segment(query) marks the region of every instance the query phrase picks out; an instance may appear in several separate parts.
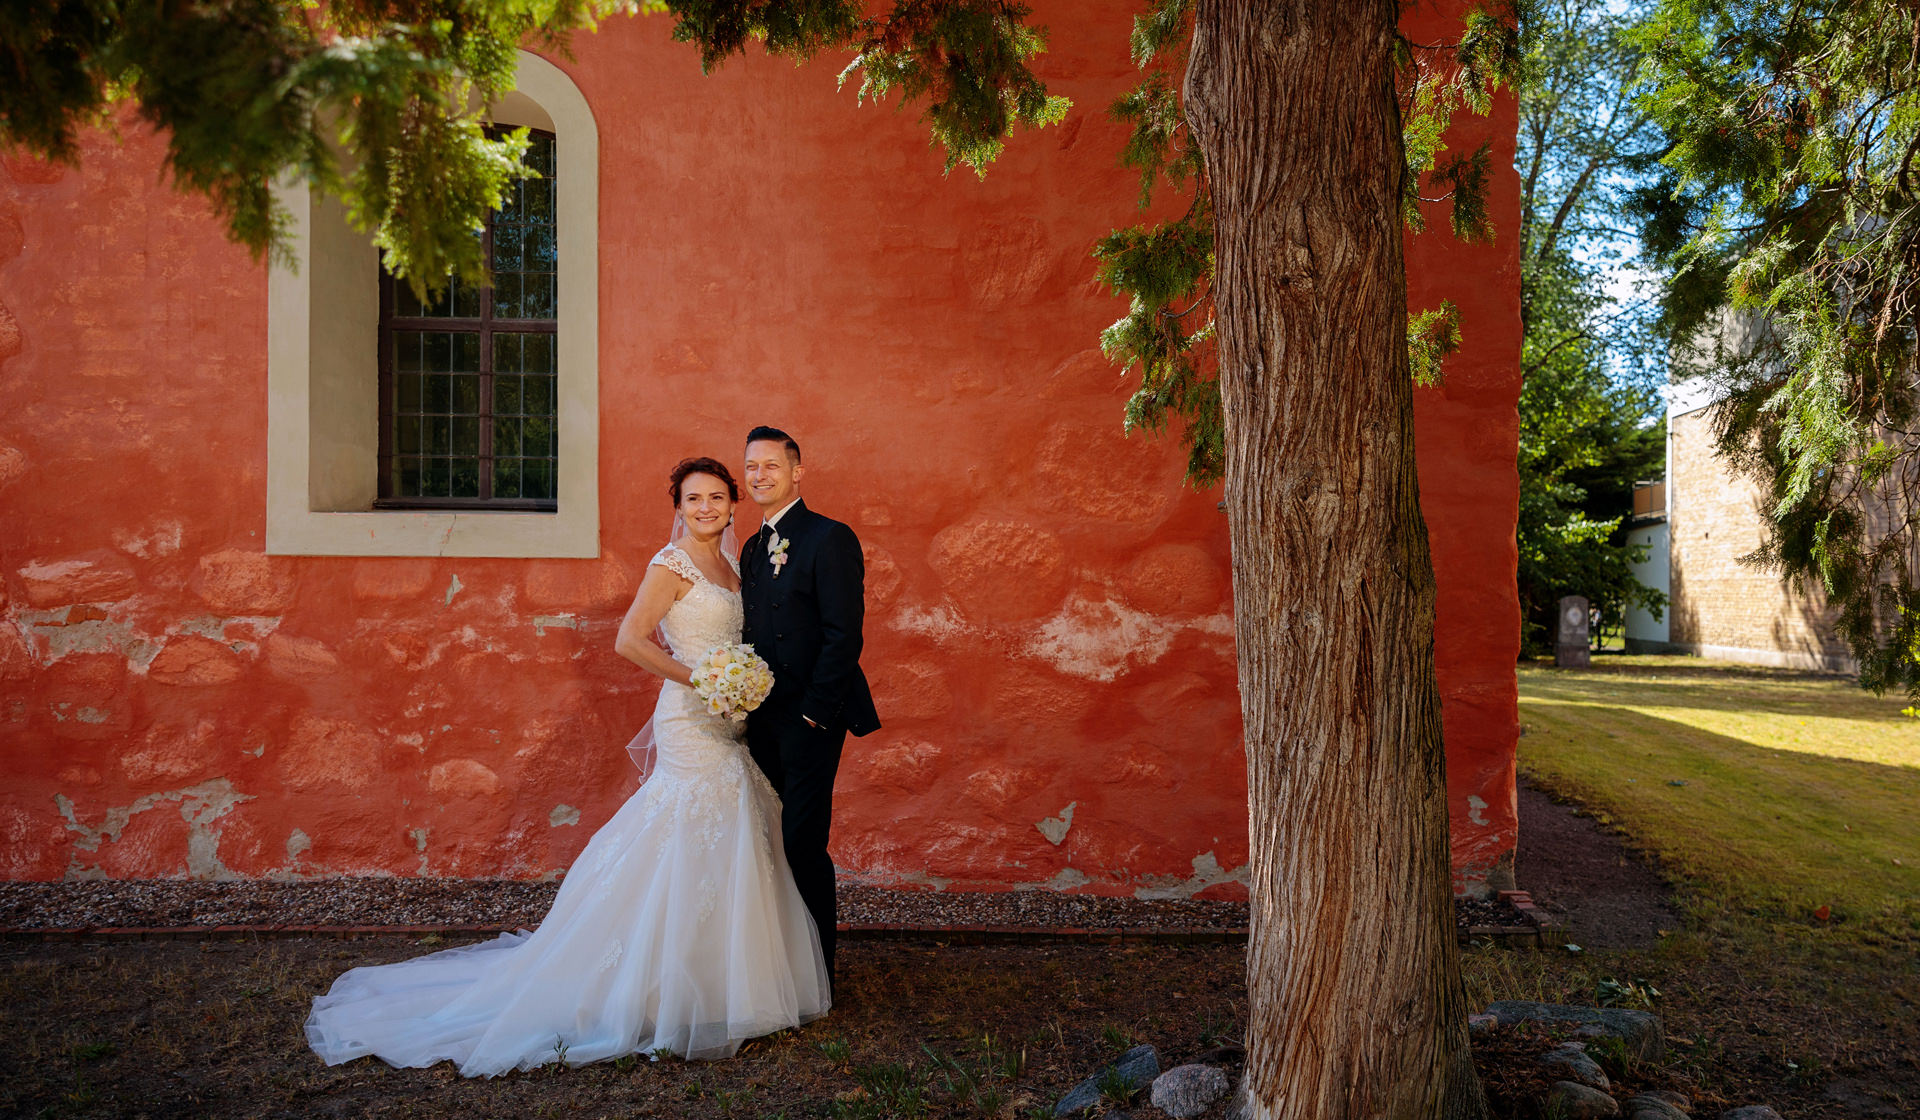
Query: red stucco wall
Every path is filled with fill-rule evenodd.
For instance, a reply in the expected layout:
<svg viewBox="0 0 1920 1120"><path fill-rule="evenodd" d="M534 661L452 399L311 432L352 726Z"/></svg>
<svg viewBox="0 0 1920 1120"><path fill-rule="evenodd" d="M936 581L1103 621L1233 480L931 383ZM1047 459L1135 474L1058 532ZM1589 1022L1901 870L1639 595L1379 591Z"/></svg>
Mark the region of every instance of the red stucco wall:
<svg viewBox="0 0 1920 1120"><path fill-rule="evenodd" d="M803 440L809 505L852 523L869 551L868 668L886 730L849 744L837 789L834 857L846 870L884 881L992 888L1038 884L1103 892L1240 893L1247 820L1231 636L1228 544L1216 494L1183 490L1175 443L1121 436L1125 382L1095 349L1095 335L1124 309L1092 284L1088 246L1133 215L1134 179L1113 164L1122 133L1103 108L1134 76L1125 51L1130 15L1103 3L1062 0L1038 12L1054 33L1045 76L1077 105L1065 126L1017 138L983 183L964 171L945 178L917 120L834 93L831 70L749 58L706 78L661 19L613 22L561 61L596 113L601 139L601 559L584 561L290 558L265 556L266 272L222 239L201 205L162 186L154 137L91 138L77 172L7 160L0 188L0 659L0 875L17 878L364 873L537 876L560 871L633 786L622 745L651 708L654 685L611 649L620 614L668 523L664 472L687 453L737 459L747 425L778 422ZM1463 123L1460 142L1495 137L1497 243L1465 248L1440 232L1410 242L1411 305L1459 302L1467 341L1442 388L1417 395L1422 490L1440 582L1438 653L1461 884L1480 883L1513 849L1515 412L1519 342L1513 104L1503 98L1492 120Z"/></svg>

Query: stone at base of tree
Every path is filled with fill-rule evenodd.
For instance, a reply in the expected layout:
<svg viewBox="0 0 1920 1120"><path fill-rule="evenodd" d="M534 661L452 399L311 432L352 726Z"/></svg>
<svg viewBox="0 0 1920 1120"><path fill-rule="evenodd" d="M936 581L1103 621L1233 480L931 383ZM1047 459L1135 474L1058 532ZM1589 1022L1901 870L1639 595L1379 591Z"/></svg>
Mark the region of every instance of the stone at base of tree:
<svg viewBox="0 0 1920 1120"><path fill-rule="evenodd" d="M1188 1120L1201 1114L1229 1090L1227 1075L1215 1067L1199 1064L1185 1064L1162 1073L1153 1081L1150 1099L1152 1105L1178 1120Z"/></svg>
<svg viewBox="0 0 1920 1120"><path fill-rule="evenodd" d="M1608 1120L1620 1116L1619 1105L1610 1095L1585 1085L1565 1080L1554 1083L1549 1092L1544 1114L1566 1120Z"/></svg>
<svg viewBox="0 0 1920 1120"><path fill-rule="evenodd" d="M1628 1054L1638 1061L1659 1062L1664 1058L1664 1037L1659 1018L1647 1012L1617 1008L1606 1008L1550 1004L1532 1001L1509 1000L1493 1002L1486 1012L1496 1016L1503 1027L1531 1021L1572 1026L1581 1037L1589 1039L1608 1037L1618 1038L1625 1044Z"/></svg>
<svg viewBox="0 0 1920 1120"><path fill-rule="evenodd" d="M1117 1071L1129 1090L1136 1090L1152 1081L1160 1072L1157 1052L1152 1045L1142 1045L1129 1050L1109 1068ZM1056 1103L1053 1113L1055 1117L1074 1116L1091 1108L1101 1102L1102 1085L1107 1070L1103 1069L1071 1090Z"/></svg>
<svg viewBox="0 0 1920 1120"><path fill-rule="evenodd" d="M1760 1105L1751 1105L1734 1108L1724 1111L1721 1115L1720 1120L1783 1120L1782 1116L1768 1106Z"/></svg>
<svg viewBox="0 0 1920 1120"><path fill-rule="evenodd" d="M1498 1017L1490 1014L1473 1014L1468 1016L1468 1025L1471 1033L1482 1033L1496 1028L1499 1024Z"/></svg>
<svg viewBox="0 0 1920 1120"><path fill-rule="evenodd" d="M1561 1077L1607 1093L1611 1087L1608 1077L1601 1067L1585 1054L1580 1044L1576 1043L1559 1047L1541 1056L1539 1061Z"/></svg>
<svg viewBox="0 0 1920 1120"><path fill-rule="evenodd" d="M1688 1120L1687 1112L1668 1101L1652 1094L1638 1094L1623 1101L1623 1109L1627 1120Z"/></svg>

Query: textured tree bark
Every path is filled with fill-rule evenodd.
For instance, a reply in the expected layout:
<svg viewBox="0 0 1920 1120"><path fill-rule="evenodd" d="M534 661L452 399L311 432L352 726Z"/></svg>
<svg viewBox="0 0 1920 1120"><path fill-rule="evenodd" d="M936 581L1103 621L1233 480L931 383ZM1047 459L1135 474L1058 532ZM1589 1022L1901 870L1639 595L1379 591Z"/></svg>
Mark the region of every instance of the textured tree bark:
<svg viewBox="0 0 1920 1120"><path fill-rule="evenodd" d="M1405 166L1391 55L1398 11L1396 0L1200 0L1187 82L1188 116L1205 154L1217 224L1214 296L1219 333L1239 667L1249 773L1252 894L1245 1114L1254 1118L1484 1118L1487 1104L1471 1064L1452 915L1443 748L1433 665L1434 578L1416 481L1399 190Z"/></svg>

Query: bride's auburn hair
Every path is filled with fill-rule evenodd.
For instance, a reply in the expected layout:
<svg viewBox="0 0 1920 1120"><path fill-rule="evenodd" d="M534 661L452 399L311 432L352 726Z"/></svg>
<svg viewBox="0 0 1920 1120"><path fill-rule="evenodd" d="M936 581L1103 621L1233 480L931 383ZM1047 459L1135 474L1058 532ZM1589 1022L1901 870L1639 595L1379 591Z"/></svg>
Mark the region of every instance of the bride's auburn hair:
<svg viewBox="0 0 1920 1120"><path fill-rule="evenodd" d="M717 460L709 457L691 457L683 460L674 467L670 475L669 491L672 504L677 508L682 496L682 487L685 479L691 475L704 473L718 478L725 483L731 501L739 502L739 493L737 483L727 467Z"/></svg>

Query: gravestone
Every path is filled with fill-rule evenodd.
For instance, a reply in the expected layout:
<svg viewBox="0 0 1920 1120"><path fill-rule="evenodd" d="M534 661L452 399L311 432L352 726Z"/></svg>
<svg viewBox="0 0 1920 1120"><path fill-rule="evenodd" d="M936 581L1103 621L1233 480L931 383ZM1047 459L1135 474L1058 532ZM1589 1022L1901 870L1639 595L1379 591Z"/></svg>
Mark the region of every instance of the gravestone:
<svg viewBox="0 0 1920 1120"><path fill-rule="evenodd" d="M1556 668L1584 668L1590 666L1589 602L1585 597L1574 595L1559 600L1555 659Z"/></svg>

